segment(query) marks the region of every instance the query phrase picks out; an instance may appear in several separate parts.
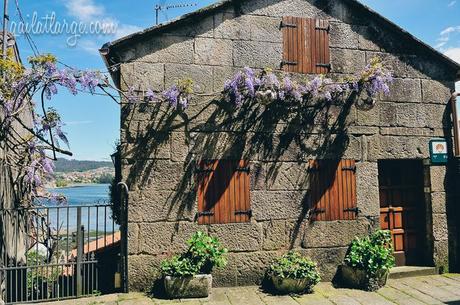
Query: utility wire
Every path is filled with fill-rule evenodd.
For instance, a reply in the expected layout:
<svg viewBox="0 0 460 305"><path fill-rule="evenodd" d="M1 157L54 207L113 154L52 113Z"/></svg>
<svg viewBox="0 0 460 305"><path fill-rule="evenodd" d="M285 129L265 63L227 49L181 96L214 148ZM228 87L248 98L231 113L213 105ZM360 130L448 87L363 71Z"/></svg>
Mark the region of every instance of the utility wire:
<svg viewBox="0 0 460 305"><path fill-rule="evenodd" d="M25 33L25 37L31 48L35 56L39 55L40 53L34 41L30 35L26 30ZM26 24L25 19L24 19L19 5L19 1L17 0L15 0L15 3L18 15L20 20L24 25Z"/></svg>

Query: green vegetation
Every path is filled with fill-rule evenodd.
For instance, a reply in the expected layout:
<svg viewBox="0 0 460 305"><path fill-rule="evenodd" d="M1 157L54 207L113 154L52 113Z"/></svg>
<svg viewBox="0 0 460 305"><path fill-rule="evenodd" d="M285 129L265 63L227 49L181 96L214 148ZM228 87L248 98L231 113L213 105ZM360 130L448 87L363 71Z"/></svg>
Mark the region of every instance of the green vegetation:
<svg viewBox="0 0 460 305"><path fill-rule="evenodd" d="M393 254L392 240L390 231L379 230L369 237L361 238L355 238L352 243L348 252L345 258L345 262L348 266L359 269L364 270L368 277L375 277L379 271L387 271L394 266L395 260Z"/></svg>
<svg viewBox="0 0 460 305"><path fill-rule="evenodd" d="M109 161L90 161L72 160L68 160L63 158L59 158L55 163L55 172L62 172L66 173L71 172L82 172L99 168L104 167L109 167L113 168L113 163Z"/></svg>
<svg viewBox="0 0 460 305"><path fill-rule="evenodd" d="M68 182L65 180L61 178L57 178L56 181L56 187L64 187L68 186Z"/></svg>
<svg viewBox="0 0 460 305"><path fill-rule="evenodd" d="M299 279L305 279L309 280L309 286L313 286L320 282L320 276L316 268L316 264L307 257L303 257L297 252L291 251L286 254L282 256L277 258L270 266L268 270L268 275L274 276L282 278Z"/></svg>
<svg viewBox="0 0 460 305"><path fill-rule="evenodd" d="M96 179L95 183L102 184L111 184L114 178L113 175L106 173L104 173Z"/></svg>
<svg viewBox="0 0 460 305"><path fill-rule="evenodd" d="M187 276L192 276L198 274L210 274L214 267L220 268L225 266L227 262L225 255L227 253L227 249L221 247L220 243L217 238L211 237L200 231L195 233L187 243L189 247L187 251L180 255L177 255L169 259L162 261L161 266L161 272L165 275L180 277Z"/></svg>

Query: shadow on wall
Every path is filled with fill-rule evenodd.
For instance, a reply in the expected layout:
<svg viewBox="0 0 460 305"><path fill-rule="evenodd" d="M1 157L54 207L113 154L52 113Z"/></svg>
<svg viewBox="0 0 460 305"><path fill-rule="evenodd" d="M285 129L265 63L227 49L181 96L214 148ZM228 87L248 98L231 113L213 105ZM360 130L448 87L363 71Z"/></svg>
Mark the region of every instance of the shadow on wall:
<svg viewBox="0 0 460 305"><path fill-rule="evenodd" d="M185 152L180 158L180 162L183 166L181 177L170 177L176 185L164 185L165 189L171 190L168 215L175 219L182 219L182 215L193 210L196 200L195 170L199 161L220 159L237 160L262 161L267 165L266 177L262 177L260 171L256 168L252 169L251 190L258 179L264 179L268 185L276 180L280 172L281 162L286 160L306 163L311 158L340 160L348 147L349 139L347 132L347 118L356 97L354 94L338 105L331 102L313 103L307 106L303 103L285 103L279 102L263 105L254 101L248 102L237 108L228 102L217 99L208 100L194 99L186 111L180 111L168 106L156 104L123 104L122 113L127 142L131 143L122 150L127 175L126 180L131 189L153 184L157 174L169 175L164 168L158 168L161 161L162 147L171 141L172 134L180 135ZM292 235L291 248L299 232L301 223L305 220L311 207L308 192L303 192L300 215L292 215L298 219ZM305 190L308 183L306 174L298 184ZM140 116L147 125L142 127L142 133L136 125ZM171 155L180 154L180 149L171 148ZM138 133L131 134L127 131L137 128Z"/></svg>

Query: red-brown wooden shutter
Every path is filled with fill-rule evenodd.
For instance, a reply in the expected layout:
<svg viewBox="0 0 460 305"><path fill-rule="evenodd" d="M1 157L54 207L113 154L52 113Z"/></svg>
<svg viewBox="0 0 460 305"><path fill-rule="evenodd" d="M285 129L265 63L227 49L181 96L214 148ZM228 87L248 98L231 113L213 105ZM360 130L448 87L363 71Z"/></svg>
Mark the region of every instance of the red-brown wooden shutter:
<svg viewBox="0 0 460 305"><path fill-rule="evenodd" d="M250 197L249 163L246 161L216 160L210 161L201 161L198 166L197 172L198 190L198 224L206 224L248 222L251 216Z"/></svg>
<svg viewBox="0 0 460 305"><path fill-rule="evenodd" d="M284 16L281 25L283 33L283 57L282 66L284 71L289 72L324 74L330 71L329 33L329 25L328 21L307 18Z"/></svg>
<svg viewBox="0 0 460 305"><path fill-rule="evenodd" d="M311 186L311 214L312 220L321 221L344 220L352 220L356 219L357 215L356 186L356 168L354 160L311 160L309 166Z"/></svg>

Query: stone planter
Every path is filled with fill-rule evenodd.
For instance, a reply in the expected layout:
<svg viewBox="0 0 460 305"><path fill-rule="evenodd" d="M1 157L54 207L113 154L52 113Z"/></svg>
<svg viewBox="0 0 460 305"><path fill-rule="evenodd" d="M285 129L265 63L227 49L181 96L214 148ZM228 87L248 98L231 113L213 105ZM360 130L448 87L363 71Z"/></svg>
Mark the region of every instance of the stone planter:
<svg viewBox="0 0 460 305"><path fill-rule="evenodd" d="M365 271L361 269L354 268L346 265L341 265L341 275L343 284L347 286L347 287L365 290L368 291L375 291L386 285L387 280L389 275L389 270L385 271L383 270L379 271L375 277L368 277Z"/></svg>
<svg viewBox="0 0 460 305"><path fill-rule="evenodd" d="M303 293L309 293L313 291L313 286L310 285L310 281L307 279L299 279L283 278L272 275L271 280L276 291L281 294L298 293L298 294Z"/></svg>
<svg viewBox="0 0 460 305"><path fill-rule="evenodd" d="M164 283L166 295L170 298L174 299L179 298L202 298L206 297L210 294L212 286L212 275L208 274L203 275L198 275L186 277L178 277L166 276L164 279Z"/></svg>

